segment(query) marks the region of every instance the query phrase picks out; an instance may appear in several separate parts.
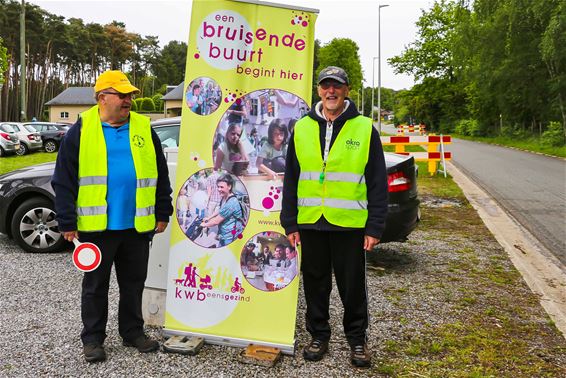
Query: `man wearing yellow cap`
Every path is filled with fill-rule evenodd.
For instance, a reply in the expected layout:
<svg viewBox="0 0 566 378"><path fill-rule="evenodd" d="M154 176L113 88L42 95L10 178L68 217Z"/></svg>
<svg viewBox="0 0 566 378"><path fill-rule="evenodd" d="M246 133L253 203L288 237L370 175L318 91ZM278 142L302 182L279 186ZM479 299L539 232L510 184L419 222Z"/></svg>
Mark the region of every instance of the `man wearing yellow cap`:
<svg viewBox="0 0 566 378"><path fill-rule="evenodd" d="M103 345L106 335L106 326L108 315L108 293L111 269L114 264L120 291L118 314L119 332L125 346L132 346L144 353L159 350L159 343L145 335L141 307L142 297L147 271L150 241L155 233L164 232L173 211L167 164L157 135L151 128L148 118L130 111L133 93L140 92L121 71L105 71L97 80L94 88L97 105L82 113L80 118L67 133L61 145L52 182L56 195L55 204L59 228L66 240L71 241L76 238L83 242L92 242L102 250L102 261L97 269L84 275L82 286L81 313L83 328L81 335L85 359L89 362L103 361L107 358Z"/></svg>

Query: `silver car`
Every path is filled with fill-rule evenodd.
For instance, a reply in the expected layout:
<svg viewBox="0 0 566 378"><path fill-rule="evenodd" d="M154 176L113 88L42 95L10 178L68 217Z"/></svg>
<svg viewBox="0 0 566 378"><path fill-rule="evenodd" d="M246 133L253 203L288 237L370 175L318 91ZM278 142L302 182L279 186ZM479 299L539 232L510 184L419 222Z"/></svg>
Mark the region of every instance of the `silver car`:
<svg viewBox="0 0 566 378"><path fill-rule="evenodd" d="M17 135L15 131L11 125L4 123L0 123L0 157L16 153L20 148L20 143Z"/></svg>
<svg viewBox="0 0 566 378"><path fill-rule="evenodd" d="M42 149L43 145L40 134L32 127L18 122L7 122L15 131L20 141L20 147L16 153L21 156L26 154L30 152Z"/></svg>

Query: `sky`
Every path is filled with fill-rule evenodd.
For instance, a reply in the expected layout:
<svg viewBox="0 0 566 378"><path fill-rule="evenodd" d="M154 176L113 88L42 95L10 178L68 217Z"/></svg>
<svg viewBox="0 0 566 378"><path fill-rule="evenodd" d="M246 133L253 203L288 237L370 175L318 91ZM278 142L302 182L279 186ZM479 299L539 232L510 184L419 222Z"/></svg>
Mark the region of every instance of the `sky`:
<svg viewBox="0 0 566 378"><path fill-rule="evenodd" d="M396 89L410 88L414 83L412 76L396 74L386 60L402 53L405 47L415 40L417 31L416 22L423 12L432 6L434 0L360 0L348 1L328 0L324 1L310 0L274 0L273 3L282 3L320 10L315 28L315 37L319 39L323 45L335 38L350 38L358 44L360 57L366 86L378 86L378 4L390 5L381 9L381 87ZM149 35L158 36L161 47L173 40L187 42L188 38L192 0L100 0L96 1L86 0L25 0L41 7L48 12L68 18L81 18L86 23L94 22L104 24L116 20L125 23L127 30L145 36Z"/></svg>

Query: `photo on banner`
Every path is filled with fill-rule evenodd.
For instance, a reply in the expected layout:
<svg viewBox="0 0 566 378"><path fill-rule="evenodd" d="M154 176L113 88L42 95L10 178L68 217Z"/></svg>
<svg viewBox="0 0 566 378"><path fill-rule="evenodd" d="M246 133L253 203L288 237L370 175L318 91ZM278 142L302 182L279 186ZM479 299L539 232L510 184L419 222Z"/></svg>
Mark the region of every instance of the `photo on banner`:
<svg viewBox="0 0 566 378"><path fill-rule="evenodd" d="M279 220L287 147L295 122L307 113L311 99L314 50L314 26L318 11L253 1L215 1L193 0L189 38L175 190L176 216L172 227L164 333L202 336L206 342L245 346L251 343L280 347L284 353L294 353L294 339L299 280L300 250L289 244Z"/></svg>

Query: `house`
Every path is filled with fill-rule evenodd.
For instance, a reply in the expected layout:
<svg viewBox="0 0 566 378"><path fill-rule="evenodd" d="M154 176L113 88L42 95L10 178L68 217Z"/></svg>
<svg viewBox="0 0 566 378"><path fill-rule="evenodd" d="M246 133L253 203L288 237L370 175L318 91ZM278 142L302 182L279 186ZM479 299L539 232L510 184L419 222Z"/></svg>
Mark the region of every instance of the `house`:
<svg viewBox="0 0 566 378"><path fill-rule="evenodd" d="M181 115L182 106L184 95L183 91L184 87L184 81L179 84L163 96L162 99L164 102L164 109L165 117L173 117Z"/></svg>
<svg viewBox="0 0 566 378"><path fill-rule="evenodd" d="M46 103L45 105L49 107L49 122L61 122L74 123L78 118L80 113L87 110L94 105L96 105L96 101L94 97L94 89L91 87L69 87L54 98Z"/></svg>

